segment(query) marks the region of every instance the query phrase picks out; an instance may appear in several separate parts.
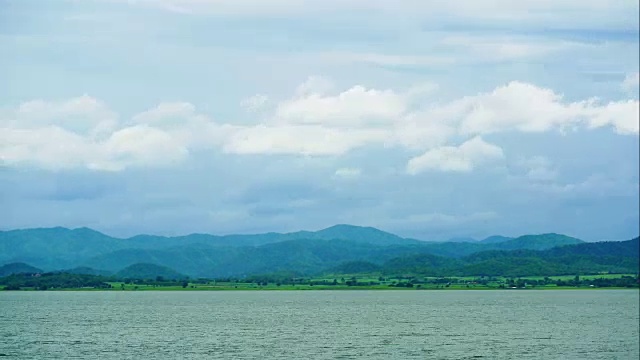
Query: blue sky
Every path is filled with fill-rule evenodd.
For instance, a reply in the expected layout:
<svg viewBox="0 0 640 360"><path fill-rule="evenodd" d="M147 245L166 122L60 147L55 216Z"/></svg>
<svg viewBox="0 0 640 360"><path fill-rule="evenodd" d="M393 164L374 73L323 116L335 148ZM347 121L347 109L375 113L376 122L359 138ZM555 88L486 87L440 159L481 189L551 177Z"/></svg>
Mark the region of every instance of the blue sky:
<svg viewBox="0 0 640 360"><path fill-rule="evenodd" d="M331 0L140 0L36 1L0 0L0 229L54 226L87 226L118 236L148 233L172 235L199 232L219 234L314 230L340 223L373 226L405 236L429 240L557 232L589 240L624 239L639 235L638 39L638 2L633 0L477 1L401 0L397 1Z"/></svg>

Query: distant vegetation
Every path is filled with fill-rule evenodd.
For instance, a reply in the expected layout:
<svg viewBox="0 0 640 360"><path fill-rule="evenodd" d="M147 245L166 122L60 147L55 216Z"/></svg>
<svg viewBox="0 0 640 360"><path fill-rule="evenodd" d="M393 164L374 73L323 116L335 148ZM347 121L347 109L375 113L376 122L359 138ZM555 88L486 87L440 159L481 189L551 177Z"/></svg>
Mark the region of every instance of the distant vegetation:
<svg viewBox="0 0 640 360"><path fill-rule="evenodd" d="M24 288L28 288L36 290L61 289L76 289L87 288L108 289L113 287L107 282L112 279L98 276L78 274L58 273L34 274L16 274L0 278L0 285L4 285L6 290L19 290Z"/></svg>
<svg viewBox="0 0 640 360"><path fill-rule="evenodd" d="M287 274L274 281L282 283L292 278L313 278L343 274L359 278L464 277L510 277L597 274L601 273L638 274L639 250L638 238L629 241L586 243L578 239L559 234L527 235L515 238L495 236L480 241L426 242L404 238L372 228L339 225L315 232L304 231L284 234L272 233L267 234L218 236L199 234L177 237L166 237L142 235L127 239L117 239L86 228L70 230L63 228L16 230L0 232L0 273L0 277L15 274L58 274L95 276L113 281L128 280L162 280L179 282L185 279L246 279L263 274Z"/></svg>
<svg viewBox="0 0 640 360"><path fill-rule="evenodd" d="M62 273L45 273L43 274L16 274L0 278L0 289L10 290L103 290L124 291L147 290L299 290L328 289L332 290L349 289L419 289L430 290L443 289L551 289L574 288L639 288L640 282L638 275L607 275L535 277L430 277L413 276L399 277L372 277L365 275L338 276L333 278L319 277L299 277L284 273L257 275L242 279L225 278L215 279L172 280L157 276L152 279L120 279L115 276L110 277Z"/></svg>

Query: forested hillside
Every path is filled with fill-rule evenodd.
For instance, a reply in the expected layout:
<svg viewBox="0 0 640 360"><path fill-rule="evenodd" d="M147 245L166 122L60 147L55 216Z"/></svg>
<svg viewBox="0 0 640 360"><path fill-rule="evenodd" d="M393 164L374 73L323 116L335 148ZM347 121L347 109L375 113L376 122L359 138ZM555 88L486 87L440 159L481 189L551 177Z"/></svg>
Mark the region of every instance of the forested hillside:
<svg viewBox="0 0 640 360"><path fill-rule="evenodd" d="M51 271L64 271L75 274L125 276L129 272L149 276L188 276L196 278L238 277L277 272L294 272L298 274L347 273L414 274L439 276L452 275L543 275L606 272L636 272L638 265L638 239L620 242L586 243L578 239L559 234L527 235L515 238L496 236L473 242L429 242L407 239L374 228L338 225L315 232L303 231L284 234L273 233L250 235L235 235L219 236L200 234L176 237L141 235L126 239L115 238L87 228L74 229L56 228L7 231L0 232L0 265L5 263L3 274Z"/></svg>

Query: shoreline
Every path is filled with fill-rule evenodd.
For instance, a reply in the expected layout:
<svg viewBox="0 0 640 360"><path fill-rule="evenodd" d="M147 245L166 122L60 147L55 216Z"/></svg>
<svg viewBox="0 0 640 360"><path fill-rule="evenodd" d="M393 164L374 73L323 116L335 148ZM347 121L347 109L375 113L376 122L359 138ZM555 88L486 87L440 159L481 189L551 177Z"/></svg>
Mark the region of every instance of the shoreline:
<svg viewBox="0 0 640 360"><path fill-rule="evenodd" d="M633 287L550 287L512 288L481 287L465 288L397 288L363 287L319 288L313 287L281 288L253 288L249 287L235 288L222 287L218 288L202 288L178 289L169 287L163 288L131 289L123 289L75 288L53 289L44 290L32 289L8 290L0 290L0 292L124 292L128 293L133 292L217 292L240 291L248 291L252 292L261 291L267 292L280 291L381 291L547 291L551 290L570 291L577 291L622 290L633 290L640 291L640 288Z"/></svg>

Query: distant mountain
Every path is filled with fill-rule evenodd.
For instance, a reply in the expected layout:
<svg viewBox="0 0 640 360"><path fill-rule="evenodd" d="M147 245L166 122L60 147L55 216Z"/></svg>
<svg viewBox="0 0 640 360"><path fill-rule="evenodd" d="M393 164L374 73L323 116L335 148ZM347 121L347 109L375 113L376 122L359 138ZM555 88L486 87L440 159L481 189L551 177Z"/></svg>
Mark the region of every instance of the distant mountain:
<svg viewBox="0 0 640 360"><path fill-rule="evenodd" d="M5 231L0 231L0 263L19 262L29 263L47 270L54 270L73 267L88 257L110 252L125 247L121 240L103 234L87 228L70 229L59 227L54 228L45 228Z"/></svg>
<svg viewBox="0 0 640 360"><path fill-rule="evenodd" d="M187 276L167 267L154 264L142 263L138 263L129 266L116 273L115 276L122 279L156 279L157 277L161 277L167 280L179 280L189 278Z"/></svg>
<svg viewBox="0 0 640 360"><path fill-rule="evenodd" d="M315 238L327 240L347 240L355 242L376 245L400 245L422 243L417 240L406 239L390 233L371 227L362 227L350 225L340 224L315 232L314 235L308 234L307 238Z"/></svg>
<svg viewBox="0 0 640 360"><path fill-rule="evenodd" d="M348 261L350 262L345 262L335 267L326 270L325 273L330 274L348 274L367 273L378 272L383 268L379 265L368 261Z"/></svg>
<svg viewBox="0 0 640 360"><path fill-rule="evenodd" d="M473 238L469 237L453 237L455 238L451 238L446 242L465 242L472 243L477 242L477 240Z"/></svg>
<svg viewBox="0 0 640 360"><path fill-rule="evenodd" d="M8 276L14 274L31 274L42 273L42 270L27 264L23 263L11 263L0 266L0 277Z"/></svg>
<svg viewBox="0 0 640 360"><path fill-rule="evenodd" d="M169 267L175 269L180 272L195 277L224 276L229 274L216 271L222 264L237 261L243 263L247 261L242 258L242 254L247 254L252 247L221 247L201 245L188 245L166 249L125 249L97 256L86 260L82 265L88 267L99 268L114 272L137 263L151 263Z"/></svg>
<svg viewBox="0 0 640 360"><path fill-rule="evenodd" d="M542 250L565 245L583 243L581 240L563 235L555 234L543 234L539 235L526 235L514 239L493 237L490 241L462 242L435 242L423 243L423 246L432 254L447 257L464 257L478 252L490 250L510 250L521 249Z"/></svg>
<svg viewBox="0 0 640 360"><path fill-rule="evenodd" d="M86 275L105 276L109 276L113 274L114 273L110 271L94 269L89 267L76 267L76 268L60 270L59 272L61 273L74 274Z"/></svg>
<svg viewBox="0 0 640 360"><path fill-rule="evenodd" d="M566 274L586 274L600 272L623 273L638 273L640 264L639 249L639 240L637 238L628 241L614 242L582 243L555 247L544 250L519 249L515 250L492 250L475 253L459 259L455 259L429 255L406 256L392 259L383 265L383 273L400 275L413 274L437 276L544 276ZM543 236L544 240L537 243L538 245L550 239ZM567 242L576 241L560 237Z"/></svg>
<svg viewBox="0 0 640 360"><path fill-rule="evenodd" d="M569 246L556 247L546 250L544 253L549 256L566 256L585 255L627 257L638 258L640 255L640 238L637 237L628 241L610 241L591 243L580 243Z"/></svg>
<svg viewBox="0 0 640 360"><path fill-rule="evenodd" d="M515 239L514 238L497 235L495 235L486 238L482 240L480 240L480 242L485 244L500 243L505 242L511 240Z"/></svg>
<svg viewBox="0 0 640 360"><path fill-rule="evenodd" d="M580 244L585 242L582 240L564 235L551 233L550 234L532 235L526 235L511 240L495 243L493 245L496 249L505 250L525 249L540 250L550 249L550 248L567 245Z"/></svg>
<svg viewBox="0 0 640 360"><path fill-rule="evenodd" d="M48 270L56 270L75 267L85 264L88 259L123 250L162 250L188 246L225 247L252 247L300 239L319 240L345 240L373 245L412 244L422 243L417 240L406 239L374 228L345 225L337 225L316 232L304 231L283 234L275 233L219 236L204 234L194 234L183 236L171 237L148 235L140 235L125 239L115 238L87 228L69 229L63 227L0 231L0 263L23 262L33 264Z"/></svg>
<svg viewBox="0 0 640 360"><path fill-rule="evenodd" d="M440 256L429 254L415 254L417 255L404 256L391 259L383 264L383 271L388 274L404 275L415 274L430 276L436 276L444 274L462 265L464 263L457 259L447 258Z"/></svg>
<svg viewBox="0 0 640 360"><path fill-rule="evenodd" d="M589 256L598 257L598 266L614 269L612 258L619 258L624 250L619 243L593 245L571 237L559 234L527 235L515 238L495 236L479 241L467 242L427 242L403 238L374 228L348 225L337 225L317 231L302 231L282 234L276 233L220 236L201 234L172 237L140 235L125 239L115 238L87 228L73 229L58 228L19 230L0 232L0 264L22 262L50 271L65 269L74 273L104 275L114 273L136 264L155 264L192 277L242 277L258 274L289 272L304 274L317 274L327 270L364 271L379 266L382 272L394 270L405 272L420 268L423 273L436 273L444 269L455 269L459 272L474 269L486 269L493 263L499 270L498 262L507 262L507 268L512 269L519 260L500 260L507 257L521 259L527 257L557 262L561 258L575 268L580 266L585 269L595 264ZM626 260L618 268L628 269L634 262ZM606 265L602 252L612 253ZM584 259L581 266L577 262L578 257ZM538 263L530 261L526 268Z"/></svg>

